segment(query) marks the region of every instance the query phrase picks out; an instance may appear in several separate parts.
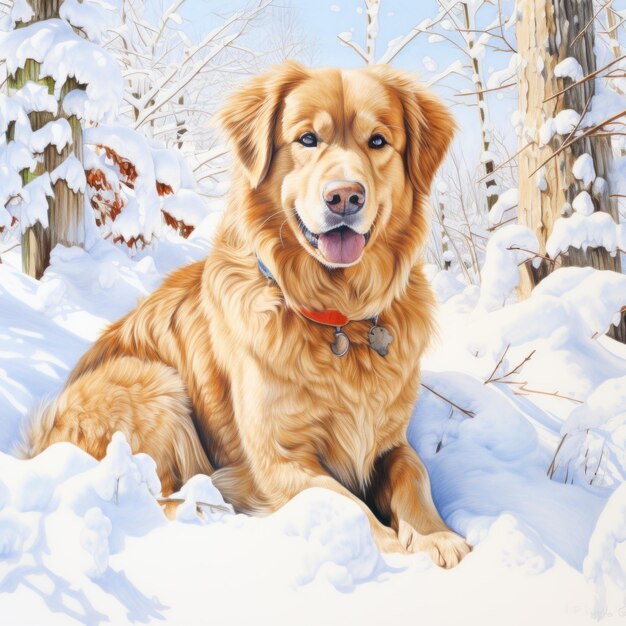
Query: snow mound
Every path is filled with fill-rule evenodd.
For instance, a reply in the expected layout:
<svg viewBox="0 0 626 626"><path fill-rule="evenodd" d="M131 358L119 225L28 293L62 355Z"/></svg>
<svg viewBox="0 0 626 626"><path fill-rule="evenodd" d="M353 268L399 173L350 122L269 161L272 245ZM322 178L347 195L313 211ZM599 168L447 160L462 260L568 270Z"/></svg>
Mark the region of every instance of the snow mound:
<svg viewBox="0 0 626 626"><path fill-rule="evenodd" d="M485 265L482 270L481 297L480 302L485 309L492 310L503 306L509 296L519 281L519 264L531 258L540 251L536 236L529 228L515 224L504 227L495 232L490 239L487 245Z"/></svg>

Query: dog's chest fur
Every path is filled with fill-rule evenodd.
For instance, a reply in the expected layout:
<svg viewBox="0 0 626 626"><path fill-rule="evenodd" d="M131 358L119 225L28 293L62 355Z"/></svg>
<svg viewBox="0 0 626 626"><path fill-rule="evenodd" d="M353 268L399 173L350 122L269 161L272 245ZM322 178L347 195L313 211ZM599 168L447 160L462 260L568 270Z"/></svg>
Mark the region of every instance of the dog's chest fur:
<svg viewBox="0 0 626 626"><path fill-rule="evenodd" d="M283 454L314 459L354 493L363 493L371 477L374 464L381 454L402 441L417 393L420 334L407 323L405 305L399 304L397 310L383 314L379 322L394 336L388 354L383 357L368 345L369 321L350 322L343 329L350 339L350 350L341 358L330 351L334 330L303 318L280 301L274 303L275 291L262 283L260 288L233 282L239 289L229 292L229 300L223 308L232 312L230 296L241 317L212 319L213 332L229 339L218 344L229 348L216 356L224 369L238 374L245 382L233 384L234 404L242 406L252 395L256 403L249 410L260 415L259 424L272 435L261 445L272 445ZM248 396L238 399L237 393Z"/></svg>

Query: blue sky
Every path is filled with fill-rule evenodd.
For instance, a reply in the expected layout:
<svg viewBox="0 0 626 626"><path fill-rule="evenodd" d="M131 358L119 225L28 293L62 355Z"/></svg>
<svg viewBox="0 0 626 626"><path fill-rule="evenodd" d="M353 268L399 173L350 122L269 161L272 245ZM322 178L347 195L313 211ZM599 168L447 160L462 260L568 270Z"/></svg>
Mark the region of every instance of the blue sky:
<svg viewBox="0 0 626 626"><path fill-rule="evenodd" d="M351 31L353 40L364 47L366 22L363 0L274 0L275 5L288 4L295 13L298 29L305 33L315 46L315 66L359 67L363 65L362 59L353 51L338 40L337 33ZM427 17L434 17L438 11L437 0L381 0L376 57L383 55L389 41L408 32ZM466 80L452 77L433 87L451 106L461 130L457 138L457 144L470 164L477 163L481 153L478 129L478 120L474 97L460 98L457 94L462 87L473 91L472 83ZM427 72L423 58L430 57L437 67L434 73L444 70L450 63L459 58L466 62L466 58L448 42L430 43L427 35L419 35L391 62L394 66L420 73L424 81L434 74ZM192 28L205 32L220 22L222 17L253 3L249 0L187 0L186 7L181 13L190 20ZM516 139L510 120L511 114L517 107L516 89L509 89L488 95L490 118L512 154L516 149ZM485 86L491 71L501 69L508 64L510 53L488 50L481 67ZM495 15L495 8L487 5L479 13L479 25L487 25ZM502 12L507 17L513 12L513 0L502 0ZM626 0L616 0L612 5L619 10L626 8ZM514 44L514 27L507 31L507 36Z"/></svg>
<svg viewBox="0 0 626 626"><path fill-rule="evenodd" d="M352 31L353 40L364 47L365 41L366 20L363 0L284 0L294 11L299 29L305 33L315 46L315 66L361 67L364 63L361 58L351 49L340 42L336 35L341 32ZM435 17L439 8L436 0L381 0L376 56L380 57L385 51L389 41L408 32L427 17ZM429 43L426 35L419 35L391 62L394 66L420 73L425 81L430 75L422 61L426 55L437 64L436 72L444 70L449 64L459 57L459 53L449 43ZM470 82L457 79L449 79L435 89L451 105L465 136L464 143L473 149L466 150L468 161L475 162L480 157L480 149L476 109L459 104L459 98L453 95L462 87L473 89ZM188 0L182 14L191 22L190 27L203 33L220 23L222 17L251 4L250 0ZM516 107L516 97L514 90L509 94L504 94L491 114L496 125L506 127L511 113ZM508 55L489 54L485 63L485 73L489 67L500 68L508 64ZM504 12L510 12L513 0L503 0ZM491 19L494 11L488 7L484 14L483 22ZM509 145L511 149L515 149L515 139L511 128ZM274 4L281 5L281 0L275 0ZM460 100L469 103L473 98Z"/></svg>

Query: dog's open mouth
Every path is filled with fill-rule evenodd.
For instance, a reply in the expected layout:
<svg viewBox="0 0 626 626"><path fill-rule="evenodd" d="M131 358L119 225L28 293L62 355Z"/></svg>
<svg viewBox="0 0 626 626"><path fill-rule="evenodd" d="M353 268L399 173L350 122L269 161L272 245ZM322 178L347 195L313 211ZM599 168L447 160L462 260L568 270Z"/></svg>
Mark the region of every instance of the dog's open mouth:
<svg viewBox="0 0 626 626"><path fill-rule="evenodd" d="M350 264L356 262L359 258L369 238L370 233L362 234L358 233L347 226L343 225L323 233L317 234L310 231L298 217L298 223L301 230L306 239L314 248L318 249L325 258L330 262L336 264Z"/></svg>

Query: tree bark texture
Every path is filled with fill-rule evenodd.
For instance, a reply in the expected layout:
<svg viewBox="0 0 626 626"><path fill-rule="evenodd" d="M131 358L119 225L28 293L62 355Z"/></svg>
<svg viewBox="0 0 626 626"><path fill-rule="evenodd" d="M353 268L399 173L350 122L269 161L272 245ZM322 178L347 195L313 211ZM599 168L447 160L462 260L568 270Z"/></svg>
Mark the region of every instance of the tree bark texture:
<svg viewBox="0 0 626 626"><path fill-rule="evenodd" d="M519 85L519 108L524 123L520 148L532 144L519 155L519 222L531 228L536 233L542 256L556 220L572 213L572 201L584 188L582 181L576 180L572 172L573 163L583 152L591 155L597 177L607 180L612 153L609 138L588 136L573 143L534 174L538 167L566 142L567 135L556 135L543 147L539 145L540 128L547 119L556 117L562 110L571 109L581 114L590 107L596 81L588 80L556 97L552 97L574 82L570 77L556 78L555 71L556 65L568 57L573 57L580 63L584 76L596 70L596 60L593 52L594 28L593 22L582 35L578 36L592 19L594 12L592 0L521 0L518 5L523 14L517 25L517 44L522 63ZM544 260L536 269L529 262L524 265L520 287L521 296L528 296L533 287L558 266L590 266L600 269L621 272L619 254L613 257L603 248L575 249L570 247L567 254L563 254L552 264ZM608 212L617 223L617 208L605 185L603 192L592 195L595 210ZM618 328L612 327L610 334L622 341L626 341L626 324L624 319Z"/></svg>
<svg viewBox="0 0 626 626"><path fill-rule="evenodd" d="M481 137L482 149L483 153L489 152L490 142L487 137L486 124L486 118L487 102L485 97L478 58L473 54L471 58L473 75L475 77L474 84L477 94L477 105ZM486 211L489 212L498 199L498 195L495 191L496 183L494 172L495 168L494 160L490 159L483 162L481 156L481 161L483 164L485 180L485 190L487 195L486 202ZM465 28L469 31L475 29L476 25L471 22L467 2L462 3ZM468 44L470 54L474 47L474 43L471 39Z"/></svg>
<svg viewBox="0 0 626 626"><path fill-rule="evenodd" d="M51 251L58 242L65 245L82 245L84 241L84 202L83 193L71 191L64 179L59 179L53 186L54 197L48 198L48 213L49 227L44 229L40 223L26 229L22 237L22 266L25 273L39 279L49 264ZM69 156L74 155L82 164L83 158L82 129L79 120L74 116L66 116L60 104L57 116L47 112L32 112L29 116L32 130L36 131L50 121L64 117L68 120L72 133L72 143L58 152L55 146L49 145L45 148L41 161L33 172L24 169L21 174L24 185L45 172L50 173ZM20 89L29 80L46 86L52 95L54 91L54 83L50 77L40 78L40 64L29 58L24 68L20 69L9 80L9 91ZM35 14L33 22L58 17L62 0L30 0L30 4ZM68 92L81 86L71 77L61 88L60 103Z"/></svg>

